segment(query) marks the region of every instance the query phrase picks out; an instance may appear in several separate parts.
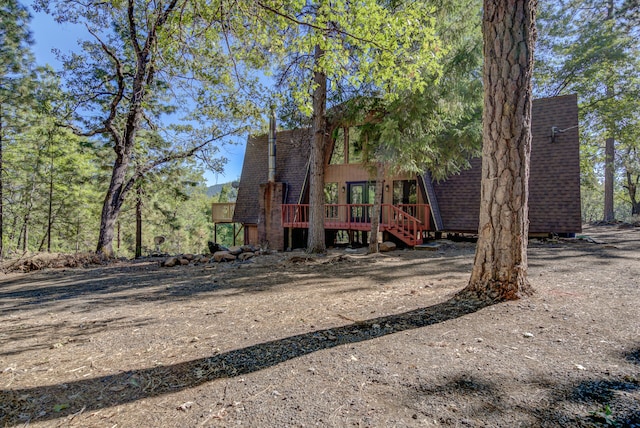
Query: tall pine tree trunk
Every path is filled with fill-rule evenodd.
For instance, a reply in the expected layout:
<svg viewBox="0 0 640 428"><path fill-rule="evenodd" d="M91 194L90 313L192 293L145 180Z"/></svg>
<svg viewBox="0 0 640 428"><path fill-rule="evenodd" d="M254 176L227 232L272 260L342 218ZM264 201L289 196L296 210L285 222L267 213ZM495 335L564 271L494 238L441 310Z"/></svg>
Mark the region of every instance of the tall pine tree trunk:
<svg viewBox="0 0 640 428"><path fill-rule="evenodd" d="M535 35L535 22L536 0L484 0L483 30L484 40L484 69L483 73L484 93L482 173L479 233L474 264L469 284L458 296L464 299L479 299L485 301L497 301L515 299L533 292L527 280L528 196L529 164L531 145L531 106L532 98L531 81Z"/></svg>
<svg viewBox="0 0 640 428"><path fill-rule="evenodd" d="M136 222L135 245L135 258L140 258L142 255L142 186L143 185L139 184L136 190Z"/></svg>
<svg viewBox="0 0 640 428"><path fill-rule="evenodd" d="M51 252L51 236L53 220L53 213L52 209L53 205L53 191L54 187L53 184L54 160L51 149L52 143L52 136L50 131L48 136L49 140L49 155L50 159L49 172L49 201L48 205L47 226L46 234L47 236L47 252Z"/></svg>
<svg viewBox="0 0 640 428"><path fill-rule="evenodd" d="M605 144L605 161L604 184L604 209L603 220L606 222L611 222L615 220L614 207L614 169L615 147L615 142L614 138L607 138Z"/></svg>
<svg viewBox="0 0 640 428"><path fill-rule="evenodd" d="M383 162L377 162L376 167L376 180L374 198L371 219L371 234L369 242L368 253L379 253L379 243L378 238L383 191L385 168Z"/></svg>
<svg viewBox="0 0 640 428"><path fill-rule="evenodd" d="M3 112L2 105L0 102L0 260L2 260L4 256L4 248L3 244L4 238L3 208L4 196L3 179L4 175L3 152Z"/></svg>
<svg viewBox="0 0 640 428"><path fill-rule="evenodd" d="M604 207L603 220L607 222L615 221L614 206L614 184L615 140L613 137L614 125L611 123L607 123L607 132L609 135L605 142L605 161L604 184ZM606 21L614 20L615 12L613 0L608 0L607 5L607 14ZM606 98L613 97L614 91L612 85L608 82L606 89Z"/></svg>
<svg viewBox="0 0 640 428"><path fill-rule="evenodd" d="M307 249L307 253L322 253L326 251L324 221L325 214L324 180L324 151L326 127L326 104L327 78L325 73L315 70L314 75L313 112L313 136L310 159L309 204L309 223ZM315 49L314 61L316 65L325 53L318 45Z"/></svg>

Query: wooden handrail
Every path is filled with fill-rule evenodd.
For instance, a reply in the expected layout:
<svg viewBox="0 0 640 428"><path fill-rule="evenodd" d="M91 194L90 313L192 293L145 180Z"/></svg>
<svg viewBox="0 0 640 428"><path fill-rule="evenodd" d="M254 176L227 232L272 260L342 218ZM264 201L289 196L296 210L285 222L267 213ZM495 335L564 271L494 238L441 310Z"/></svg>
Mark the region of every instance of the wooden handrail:
<svg viewBox="0 0 640 428"><path fill-rule="evenodd" d="M390 225L398 223L405 224L414 223L422 229L426 229L430 226L429 217L429 206L425 204L404 204L400 205L382 204L382 218L381 225ZM325 204L325 222L330 222L343 224L347 227L351 225L359 225L370 223L370 220L373 204ZM309 204L282 204L282 220L284 225L294 225L286 227L305 227L309 220Z"/></svg>
<svg viewBox="0 0 640 428"><path fill-rule="evenodd" d="M430 212L429 205L423 204L404 204L398 205L382 204L381 211L380 229L390 231L398 236L410 245L415 245L421 241L421 231L430 230ZM336 230L360 230L365 231L370 229L371 222L372 204L324 204L325 216L324 222L325 228ZM309 228L309 204L282 204L282 223L284 227Z"/></svg>

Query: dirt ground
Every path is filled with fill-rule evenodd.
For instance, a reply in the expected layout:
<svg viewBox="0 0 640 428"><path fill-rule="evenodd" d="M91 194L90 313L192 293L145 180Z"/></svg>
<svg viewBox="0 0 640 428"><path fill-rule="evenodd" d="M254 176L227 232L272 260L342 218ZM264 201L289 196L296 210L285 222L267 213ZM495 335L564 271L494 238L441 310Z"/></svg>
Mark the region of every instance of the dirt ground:
<svg viewBox="0 0 640 428"><path fill-rule="evenodd" d="M464 427L576 427L605 426L640 427L640 228L609 227L586 227L583 233L601 243L573 240L530 241L529 276L537 294L525 300L482 307L457 303L450 298L467 283L473 259L474 243L444 241L438 251L397 251L374 256L335 250L326 256L307 260L302 253L281 253L257 257L250 262L164 268L155 260L121 262L90 268L56 269L0 276L0 426L146 427L304 427L308 426L405 427L455 426Z"/></svg>

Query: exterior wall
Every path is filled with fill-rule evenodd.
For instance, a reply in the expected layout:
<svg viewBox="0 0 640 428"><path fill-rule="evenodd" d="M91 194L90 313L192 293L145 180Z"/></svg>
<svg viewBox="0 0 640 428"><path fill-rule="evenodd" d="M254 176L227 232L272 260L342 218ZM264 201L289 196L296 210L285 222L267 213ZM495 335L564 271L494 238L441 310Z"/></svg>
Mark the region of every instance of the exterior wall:
<svg viewBox="0 0 640 428"><path fill-rule="evenodd" d="M259 244L258 233L258 229L257 225L253 225L245 224L244 227L244 244L247 245L258 246Z"/></svg>
<svg viewBox="0 0 640 428"><path fill-rule="evenodd" d="M529 233L534 234L559 233L576 233L581 231L580 180L578 116L577 98L574 94L558 97L534 100L532 114L532 143L530 165L529 192ZM444 225L444 231L477 233L480 201L481 166L481 158L470 159L471 168L463 171L441 182L433 183ZM551 135L552 126L562 130L552 140Z"/></svg>
<svg viewBox="0 0 640 428"><path fill-rule="evenodd" d="M338 204L347 204L347 183L354 182L371 181L375 181L375 177L361 164L341 164L337 165L325 165L325 183L338 183ZM398 180L415 180L416 176L410 173L395 175L385 175L385 187L383 187L383 203L391 203L393 199L393 181ZM419 189L417 193L418 204L426 204ZM341 191L344 187L345 191ZM388 184L388 191L386 188Z"/></svg>

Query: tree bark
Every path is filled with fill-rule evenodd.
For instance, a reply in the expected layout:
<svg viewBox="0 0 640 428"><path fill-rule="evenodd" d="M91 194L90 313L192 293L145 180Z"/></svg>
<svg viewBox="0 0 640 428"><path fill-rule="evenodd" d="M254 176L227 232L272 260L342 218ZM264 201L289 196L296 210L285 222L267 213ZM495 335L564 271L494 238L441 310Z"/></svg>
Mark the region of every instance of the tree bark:
<svg viewBox="0 0 640 428"><path fill-rule="evenodd" d="M632 207L631 214L633 215L631 216L640 215L640 202L637 197L638 184L640 180L640 174L633 178L633 174L629 171L626 171L626 179L627 183L625 187L628 193Z"/></svg>
<svg viewBox="0 0 640 428"><path fill-rule="evenodd" d="M3 112L2 105L0 102L0 260L2 260L4 256L4 245L3 247L4 235L3 211L4 203L4 190L3 185L4 183L3 178L4 174L3 153Z"/></svg>
<svg viewBox="0 0 640 428"><path fill-rule="evenodd" d="M140 258L142 255L142 186L138 185L136 192L136 223L135 246L135 258Z"/></svg>
<svg viewBox="0 0 640 428"><path fill-rule="evenodd" d="M126 195L124 188L128 163L128 156L122 157L118 156L114 164L110 184L105 198L103 204L97 249L97 253L102 254L108 257L113 257L113 249L114 229L122 206Z"/></svg>
<svg viewBox="0 0 640 428"><path fill-rule="evenodd" d="M52 140L52 136L50 131L48 135L49 151L49 158L50 162L49 169L49 194L47 222L47 228L46 232L47 236L47 252L51 252L51 235L53 220L53 213L52 209L53 205L53 181L54 161L53 156L51 150Z"/></svg>
<svg viewBox="0 0 640 428"><path fill-rule="evenodd" d="M314 71L313 111L313 136L310 159L309 204L309 224L307 248L307 253L322 253L326 252L324 221L325 214L324 209L324 151L326 127L326 89L327 79L326 74L320 71ZM315 46L314 63L318 63L319 59L325 54L319 46Z"/></svg>
<svg viewBox="0 0 640 428"><path fill-rule="evenodd" d="M615 220L614 207L614 169L615 147L615 142L614 138L607 138L605 145L605 162L604 185L604 209L603 220L606 222L611 222Z"/></svg>
<svg viewBox="0 0 640 428"><path fill-rule="evenodd" d="M378 237L383 190L385 170L384 165L381 161L376 164L376 181L374 199L371 218L371 234L369 242L368 253L370 254L379 252L379 244Z"/></svg>
<svg viewBox="0 0 640 428"><path fill-rule="evenodd" d="M469 285L457 295L463 299L477 299L491 302L516 299L532 293L527 277L528 199L529 164L531 145L531 103L532 99L531 78L533 66L533 51L536 33L535 22L536 0L484 0L483 30L484 40L484 69L483 73L484 93L482 173L479 233L474 263Z"/></svg>

